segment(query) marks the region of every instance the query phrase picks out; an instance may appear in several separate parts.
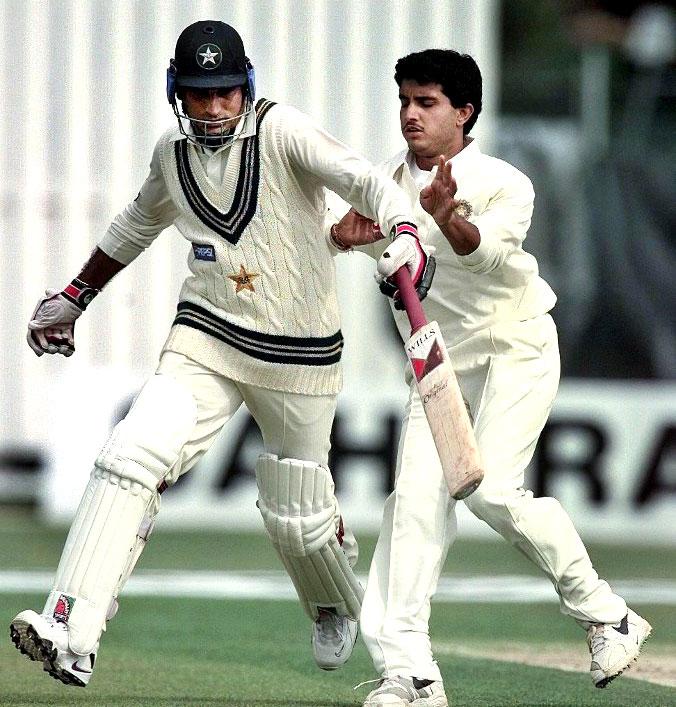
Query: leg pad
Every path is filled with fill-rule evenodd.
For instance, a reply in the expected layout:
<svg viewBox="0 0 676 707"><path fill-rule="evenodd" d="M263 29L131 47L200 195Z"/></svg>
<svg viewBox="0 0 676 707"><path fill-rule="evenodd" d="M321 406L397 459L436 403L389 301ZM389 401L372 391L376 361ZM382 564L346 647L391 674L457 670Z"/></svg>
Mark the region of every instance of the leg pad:
<svg viewBox="0 0 676 707"><path fill-rule="evenodd" d="M120 583L134 553L142 520L157 503L157 481L154 475L140 467L136 467L133 479L120 477L95 466L73 521L56 575L54 586L45 606L44 612L68 624L70 649L74 652L83 655L90 653L99 639L114 596L119 591Z"/></svg>
<svg viewBox="0 0 676 707"><path fill-rule="evenodd" d="M274 455L267 454L260 456L256 466L256 475L259 491L258 505L267 531L294 585L305 610L313 620L318 619L318 607L334 607L339 613L358 620L363 592L337 537L340 529L340 517L334 491L334 484L328 469L312 462L290 459L279 459Z"/></svg>

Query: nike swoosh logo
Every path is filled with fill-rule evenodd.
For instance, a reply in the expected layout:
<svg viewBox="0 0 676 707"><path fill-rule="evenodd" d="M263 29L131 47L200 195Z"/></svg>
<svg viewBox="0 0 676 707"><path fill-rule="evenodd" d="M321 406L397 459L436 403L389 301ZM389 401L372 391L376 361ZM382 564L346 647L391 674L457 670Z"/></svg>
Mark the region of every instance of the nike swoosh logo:
<svg viewBox="0 0 676 707"><path fill-rule="evenodd" d="M82 673L91 674L93 670L89 669L86 669L79 666L77 661L74 661L71 667L72 669Z"/></svg>
<svg viewBox="0 0 676 707"><path fill-rule="evenodd" d="M613 626L612 628L619 633L627 636L629 632L627 616L625 616L620 623L619 627Z"/></svg>

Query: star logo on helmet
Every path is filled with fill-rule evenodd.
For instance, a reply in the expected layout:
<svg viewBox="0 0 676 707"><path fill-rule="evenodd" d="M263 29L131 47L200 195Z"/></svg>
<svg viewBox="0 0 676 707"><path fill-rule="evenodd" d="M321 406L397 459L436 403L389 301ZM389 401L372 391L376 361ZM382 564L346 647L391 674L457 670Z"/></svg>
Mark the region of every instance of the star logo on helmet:
<svg viewBox="0 0 676 707"><path fill-rule="evenodd" d="M213 69L220 65L222 57L222 53L219 47L213 44L206 44L199 47L197 51L197 60L201 67L207 69Z"/></svg>
<svg viewBox="0 0 676 707"><path fill-rule="evenodd" d="M206 51L200 54L200 56L204 57L203 62L206 65L208 62L214 64L216 63L214 57L218 56L218 52L212 52L210 47L207 47Z"/></svg>

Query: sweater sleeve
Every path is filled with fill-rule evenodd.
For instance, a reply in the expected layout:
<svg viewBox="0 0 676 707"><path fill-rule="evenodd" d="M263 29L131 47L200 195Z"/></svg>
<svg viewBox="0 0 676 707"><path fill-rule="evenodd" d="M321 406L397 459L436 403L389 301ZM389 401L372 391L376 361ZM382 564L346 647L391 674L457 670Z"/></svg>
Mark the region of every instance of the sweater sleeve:
<svg viewBox="0 0 676 707"><path fill-rule="evenodd" d="M152 158L149 173L136 198L120 213L115 217L98 245L101 250L114 259L127 265L149 246L162 231L172 224L179 213L169 194L162 172L159 158L160 142L156 145Z"/></svg>
<svg viewBox="0 0 676 707"><path fill-rule="evenodd" d="M308 116L288 106L279 106L277 117L284 149L291 163L306 173L313 176L324 186L336 193L360 213L385 226L388 234L396 224L405 221L415 223L412 206L408 197L391 178L355 151L338 140L320 127Z"/></svg>

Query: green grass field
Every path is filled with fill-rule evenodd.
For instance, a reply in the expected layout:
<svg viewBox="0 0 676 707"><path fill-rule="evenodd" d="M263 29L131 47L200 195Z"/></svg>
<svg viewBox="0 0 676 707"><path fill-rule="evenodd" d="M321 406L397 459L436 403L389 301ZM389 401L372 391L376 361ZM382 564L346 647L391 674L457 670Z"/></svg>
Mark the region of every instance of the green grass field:
<svg viewBox="0 0 676 707"><path fill-rule="evenodd" d="M359 682L375 678L367 652L360 640L348 665L334 673L322 673L313 664L309 642L309 622L295 602L180 598L156 598L134 596L123 598L120 611L104 636L94 677L86 689L67 687L55 681L15 650L7 637L0 642L0 705L27 705L168 706L183 705L267 707L360 705L369 688L351 689ZM676 688L622 676L605 690L594 689L587 673L587 657L583 631L559 613L556 602L531 604L435 603L432 616L432 638L451 702L455 706L544 705L567 707L575 705L652 706L676 705ZM279 569L279 563L265 537L259 535L156 532L146 551L138 571L153 569L232 570ZM55 569L65 532L36 526L25 515L2 511L0 569ZM635 578L676 578L673 551L659 548L594 546L589 549L600 573L612 580ZM445 567L445 575L536 574L528 562L503 543L459 540ZM643 662L654 667L646 676L676 677L676 605L635 606L655 627L635 674L639 676ZM5 628L20 609L41 607L45 594L0 593L0 615ZM546 668L517 661L533 662L552 651L556 658L569 655L579 671ZM373 547L373 538L363 538L359 570L365 573Z"/></svg>

